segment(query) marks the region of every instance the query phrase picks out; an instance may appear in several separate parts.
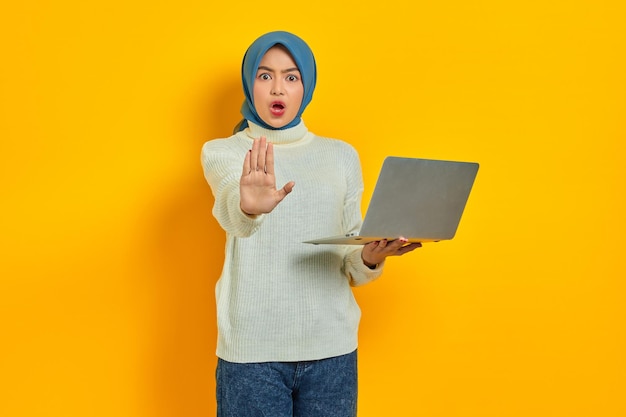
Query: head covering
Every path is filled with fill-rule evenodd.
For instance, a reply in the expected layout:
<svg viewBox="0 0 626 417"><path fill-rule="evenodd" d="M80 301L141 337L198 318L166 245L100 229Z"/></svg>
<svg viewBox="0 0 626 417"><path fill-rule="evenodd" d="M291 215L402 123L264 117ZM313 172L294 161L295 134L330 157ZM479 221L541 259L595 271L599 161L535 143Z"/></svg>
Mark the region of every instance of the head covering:
<svg viewBox="0 0 626 417"><path fill-rule="evenodd" d="M277 129L281 130L295 126L300 123L301 116L312 97L316 82L316 63L312 52L308 45L300 38L288 32L280 31L275 31L263 35L254 41L244 55L242 66L242 78L245 100L241 108L241 113L245 118L234 128L234 133L247 128L247 120L267 129L278 130L265 123L259 116L256 111L253 100L253 86L260 62L266 52L274 46L280 44L286 48L294 60L301 74L304 90L303 100L296 117L289 124Z"/></svg>

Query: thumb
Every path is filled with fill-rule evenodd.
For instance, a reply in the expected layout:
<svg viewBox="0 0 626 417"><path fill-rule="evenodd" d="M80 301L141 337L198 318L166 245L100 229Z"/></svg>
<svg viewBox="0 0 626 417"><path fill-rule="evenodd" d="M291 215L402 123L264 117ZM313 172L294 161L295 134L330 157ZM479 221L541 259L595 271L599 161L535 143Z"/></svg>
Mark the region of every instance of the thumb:
<svg viewBox="0 0 626 417"><path fill-rule="evenodd" d="M281 194L281 199L283 198L292 191L295 185L295 183L294 181L290 181L280 190Z"/></svg>

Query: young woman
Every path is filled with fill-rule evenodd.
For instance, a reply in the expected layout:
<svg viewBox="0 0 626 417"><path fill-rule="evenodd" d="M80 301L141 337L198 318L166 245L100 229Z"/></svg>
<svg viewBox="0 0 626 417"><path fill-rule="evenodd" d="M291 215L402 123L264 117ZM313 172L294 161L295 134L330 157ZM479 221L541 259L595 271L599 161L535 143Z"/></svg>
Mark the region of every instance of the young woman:
<svg viewBox="0 0 626 417"><path fill-rule="evenodd" d="M245 98L241 111L244 118L230 138L207 141L202 150L203 169L215 199L213 214L226 233L225 263L216 290L218 317L217 369L216 373L218 417L294 416L313 417L356 416L357 386L356 349L360 310L349 286L366 284L380 276L385 257L405 254L420 246L401 237L393 241L373 242L365 246L309 245L301 242L321 236L357 232L361 224L360 204L363 187L360 163L355 149L345 142L318 136L308 131L300 117L312 98L316 82L316 64L312 52L301 38L286 32L271 32L260 37L248 48L243 60L242 75Z"/></svg>

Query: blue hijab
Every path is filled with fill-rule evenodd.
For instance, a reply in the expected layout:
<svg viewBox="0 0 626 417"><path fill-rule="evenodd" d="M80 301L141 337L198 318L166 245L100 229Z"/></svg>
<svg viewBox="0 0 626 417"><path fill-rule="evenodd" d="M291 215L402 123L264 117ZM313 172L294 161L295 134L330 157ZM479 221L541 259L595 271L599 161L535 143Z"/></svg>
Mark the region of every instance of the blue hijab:
<svg viewBox="0 0 626 417"><path fill-rule="evenodd" d="M300 123L302 114L307 106L311 101L316 82L316 63L312 52L308 45L300 38L288 32L276 31L263 35L253 42L244 55L242 66L242 78L245 100L241 108L241 113L244 118L234 129L234 133L246 129L248 120L267 129L278 130L286 129L295 126ZM268 50L278 44L284 46L289 52L294 60L301 74L304 90L303 100L296 117L288 124L278 129L268 125L257 115L253 100L253 87L260 61Z"/></svg>

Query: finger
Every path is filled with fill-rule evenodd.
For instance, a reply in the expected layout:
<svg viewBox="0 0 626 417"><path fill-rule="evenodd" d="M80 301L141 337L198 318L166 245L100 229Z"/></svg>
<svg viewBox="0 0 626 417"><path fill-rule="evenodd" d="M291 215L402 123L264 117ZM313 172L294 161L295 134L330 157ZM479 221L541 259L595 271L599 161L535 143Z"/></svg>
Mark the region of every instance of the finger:
<svg viewBox="0 0 626 417"><path fill-rule="evenodd" d="M267 149L265 157L265 173L273 175L274 173L274 156L273 145L271 142L267 144Z"/></svg>
<svg viewBox="0 0 626 417"><path fill-rule="evenodd" d="M400 256L407 253L412 251L423 246L422 245L421 243L412 243L407 245L406 245L401 248L397 251L398 255Z"/></svg>
<svg viewBox="0 0 626 417"><path fill-rule="evenodd" d="M258 158L259 150L259 140L257 139L253 139L253 143L250 154L250 159L249 172L256 170Z"/></svg>
<svg viewBox="0 0 626 417"><path fill-rule="evenodd" d="M388 241L387 248L388 250L392 251L396 250L400 248L405 244L407 243L407 241L402 239L395 239L389 242Z"/></svg>
<svg viewBox="0 0 626 417"><path fill-rule="evenodd" d="M251 154L251 150L249 150L246 154L243 165L242 175L248 175L250 172L250 164Z"/></svg>
<svg viewBox="0 0 626 417"><path fill-rule="evenodd" d="M261 136L259 142L258 157L256 167L255 167L257 171L259 171L264 172L266 167L266 161L267 145L266 138L265 136Z"/></svg>
<svg viewBox="0 0 626 417"><path fill-rule="evenodd" d="M295 182L291 181L285 185L281 190L282 199L283 198L292 191L295 185Z"/></svg>
<svg viewBox="0 0 626 417"><path fill-rule="evenodd" d="M372 252L378 247L379 243L379 241L374 241L367 243L364 248L364 250L366 250L370 252Z"/></svg>

